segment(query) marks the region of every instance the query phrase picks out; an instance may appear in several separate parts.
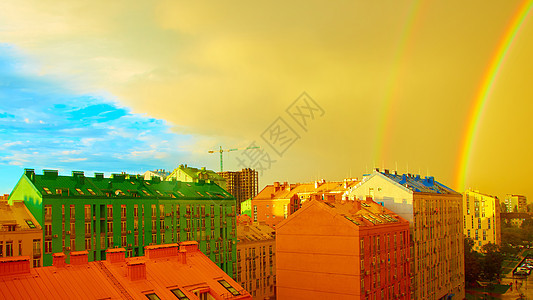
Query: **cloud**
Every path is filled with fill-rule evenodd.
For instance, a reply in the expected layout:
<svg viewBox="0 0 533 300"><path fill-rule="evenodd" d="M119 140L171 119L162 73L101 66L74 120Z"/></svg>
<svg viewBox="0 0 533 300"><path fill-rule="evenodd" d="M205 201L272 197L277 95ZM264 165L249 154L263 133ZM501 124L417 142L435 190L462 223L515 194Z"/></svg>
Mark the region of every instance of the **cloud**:
<svg viewBox="0 0 533 300"><path fill-rule="evenodd" d="M58 139L36 144L33 148L48 147L55 151L65 145L94 148L87 161L102 164L148 150L155 143L161 153L187 152L190 163L217 166L219 157L206 154L206 150L219 147L245 147L253 141L261 142L261 133L278 117L289 118L285 110L303 91L307 91L325 110L325 116L312 123L308 131L299 131L302 139L281 156L264 182L285 178L303 181L321 177L337 178L349 172L360 174L376 166L399 166L400 170L431 170L447 185L453 181L457 155L472 101L493 54L517 8L517 1L479 3L460 1L338 1L326 4L322 1L272 1L268 2L228 1L222 3L160 0L131 3L122 1L56 1L21 0L0 2L0 40L7 41L25 55L0 57L0 78L10 77L10 81L0 80L0 94L6 99L16 98L20 105L0 111L1 132L30 136L57 133ZM518 173L525 178L533 162L512 151L511 141L524 141L531 129L529 119L531 88L528 80L533 48L531 22L526 21L502 65L501 74L493 85L473 156L479 171L472 171L471 178L481 178L487 189L518 186L510 177L493 182L487 175ZM225 155L228 168L236 168L235 153ZM486 171L487 162L499 167L491 172ZM28 86L37 86L40 93L37 98ZM44 121L24 124L23 118ZM157 144L161 140L169 140L169 146ZM498 164L487 157L498 157ZM519 151L530 146L528 141ZM114 153L105 147L119 150Z"/></svg>
<svg viewBox="0 0 533 300"><path fill-rule="evenodd" d="M150 169L165 167L170 168L179 163L179 159L188 155L185 151L175 146L189 141L190 137L171 132L169 124L165 121L152 118L145 115L132 113L129 109L118 105L116 99L90 94L77 93L65 87L62 82L51 80L46 76L36 75L17 65L16 61L24 61L15 48L2 45L0 49L0 61L6 68L1 71L0 82L4 83L0 95L0 129L0 140L4 141L0 147L0 165L38 168L52 168L64 170L85 169L111 172L119 170L141 172ZM0 178L14 174L1 174Z"/></svg>

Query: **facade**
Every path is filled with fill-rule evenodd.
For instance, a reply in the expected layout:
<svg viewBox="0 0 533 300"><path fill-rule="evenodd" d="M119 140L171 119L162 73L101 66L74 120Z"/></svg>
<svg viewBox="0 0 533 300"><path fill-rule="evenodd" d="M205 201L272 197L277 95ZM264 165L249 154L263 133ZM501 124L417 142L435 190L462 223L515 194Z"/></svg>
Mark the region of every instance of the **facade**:
<svg viewBox="0 0 533 300"><path fill-rule="evenodd" d="M511 213L512 212L527 212L527 199L524 195L507 194L504 202L507 210L507 212Z"/></svg>
<svg viewBox="0 0 533 300"><path fill-rule="evenodd" d="M237 221L237 266L235 280L249 292L253 297L253 299L261 300L266 299L275 299L275 280L276 276L275 255L275 250L276 246L275 239L275 232L271 227L261 224L254 224L248 215L240 215Z"/></svg>
<svg viewBox="0 0 533 300"><path fill-rule="evenodd" d="M419 175L405 174L401 175L387 171L381 172L377 171L366 177L361 183L346 192L346 196L350 199L364 199L368 196L410 222L411 255L412 259L410 268L412 273L411 286L411 299L465 299L464 260L463 212L462 195L436 181L431 177L423 178Z"/></svg>
<svg viewBox="0 0 533 300"><path fill-rule="evenodd" d="M166 177L170 175L170 172L169 172L164 169L156 169L158 170L148 171L147 171L144 173L142 175L145 180L150 180L155 177L159 177L161 180L165 180Z"/></svg>
<svg viewBox="0 0 533 300"><path fill-rule="evenodd" d="M262 222L274 228L279 223L299 209L303 203L312 199L323 200L342 199L344 192L349 188L356 185L359 181L355 178L350 179L346 179L342 182L328 182L321 180L310 183L299 183L293 184L276 182L272 185L268 185L255 197L251 200L251 215L254 222Z"/></svg>
<svg viewBox="0 0 533 300"><path fill-rule="evenodd" d="M464 192L463 211L463 232L466 237L471 238L474 242L473 250L480 252L482 246L489 243L493 243L499 245L501 244L501 230L500 207L499 199L495 196L483 194L478 191L468 190Z"/></svg>
<svg viewBox="0 0 533 300"><path fill-rule="evenodd" d="M197 241L146 247L145 256L137 258L125 258L126 248L107 249L106 261L90 262L86 251L71 252L71 263L67 264L64 253L54 253L53 266L30 269L28 257L0 258L0 299L146 299L186 299L195 300L214 299L218 300L227 299L236 300L253 298L241 286L219 268L206 256L198 250Z"/></svg>
<svg viewBox="0 0 533 300"><path fill-rule="evenodd" d="M407 221L396 214L370 200L340 201L334 202L311 200L287 219L278 224L276 228L276 252L277 298L282 299L411 299L409 259L410 255L409 238L409 225Z"/></svg>
<svg viewBox="0 0 533 300"><path fill-rule="evenodd" d="M60 176L56 170L44 170L42 175L38 175L31 169L26 169L25 173L19 181L10 196L9 201L23 201L36 220L44 229L42 237L44 243L43 266L52 265L52 253L64 252L69 262L71 251L87 251L89 261L105 260L106 249L121 247L125 248L127 257L144 255L144 246L192 240L198 241L200 249L228 274L232 275L235 263L236 247L236 211L234 198L216 184L202 182L194 183L174 181L161 181L158 177L148 180L136 175L113 174L109 179L98 173L93 177L86 177L83 172L74 171L72 176Z"/></svg>
<svg viewBox="0 0 533 300"><path fill-rule="evenodd" d="M235 197L237 201L238 213L241 214L240 208L240 204L245 201L254 197L258 194L258 172L255 170L250 168L246 168L239 171L231 171L219 172L218 174L224 178L226 182L226 190Z"/></svg>
<svg viewBox="0 0 533 300"><path fill-rule="evenodd" d="M0 258L6 257L23 256L27 256L31 262L30 267L38 267L42 266L42 246L43 232L40 225L27 209L22 201L16 202L9 206L7 200L0 200Z"/></svg>
<svg viewBox="0 0 533 300"><path fill-rule="evenodd" d="M182 164L172 171L165 179L165 181L172 181L193 182L197 183L203 181L203 182L214 183L221 187L221 188L226 189L226 182L224 178L211 170L207 170L204 166L200 169L192 167L187 166Z"/></svg>

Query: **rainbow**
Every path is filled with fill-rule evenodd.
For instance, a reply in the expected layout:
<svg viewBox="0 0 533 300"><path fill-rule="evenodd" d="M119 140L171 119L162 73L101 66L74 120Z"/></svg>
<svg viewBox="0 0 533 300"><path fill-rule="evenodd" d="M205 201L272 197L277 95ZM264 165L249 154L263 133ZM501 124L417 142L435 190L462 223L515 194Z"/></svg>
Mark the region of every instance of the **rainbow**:
<svg viewBox="0 0 533 300"><path fill-rule="evenodd" d="M455 188L462 191L465 187L465 181L472 153L474 139L478 129L484 108L486 104L504 60L524 21L533 7L533 0L525 0L519 7L510 22L491 59L488 67L482 78L481 84L477 91L475 99L472 104L469 116L467 120L467 127L463 137L458 156L458 163L456 169L455 184Z"/></svg>
<svg viewBox="0 0 533 300"><path fill-rule="evenodd" d="M391 71L386 81L385 94L383 97L383 112L381 115L382 119L376 124L379 124L377 138L375 143L374 160L374 164L383 163L386 155L385 151L390 148L386 143L391 140L392 131L391 129L394 122L394 114L396 103L401 85L400 79L402 71L406 69L405 63L412 49L416 35L416 30L422 28L421 23L421 18L426 7L422 0L413 0L409 8L408 13L396 51L394 61L397 63L392 66Z"/></svg>

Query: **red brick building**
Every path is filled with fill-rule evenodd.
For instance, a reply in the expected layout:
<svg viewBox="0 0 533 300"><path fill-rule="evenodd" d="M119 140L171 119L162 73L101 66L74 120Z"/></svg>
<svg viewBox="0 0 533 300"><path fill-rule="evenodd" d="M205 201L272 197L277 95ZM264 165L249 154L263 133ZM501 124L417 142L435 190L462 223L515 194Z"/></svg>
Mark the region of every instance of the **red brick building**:
<svg viewBox="0 0 533 300"><path fill-rule="evenodd" d="M370 200L364 201L348 201L326 202L311 200L287 219L276 226L276 252L277 296L282 299L410 299L410 273L408 261L410 257L409 236L409 225L407 221L384 207Z"/></svg>

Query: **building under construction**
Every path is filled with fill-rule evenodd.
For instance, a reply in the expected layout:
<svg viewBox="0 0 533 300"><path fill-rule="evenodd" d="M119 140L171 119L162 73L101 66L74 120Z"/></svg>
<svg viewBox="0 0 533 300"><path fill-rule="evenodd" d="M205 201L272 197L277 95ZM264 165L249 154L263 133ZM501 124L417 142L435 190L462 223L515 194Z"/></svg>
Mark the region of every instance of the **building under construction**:
<svg viewBox="0 0 533 300"><path fill-rule="evenodd" d="M240 208L240 203L248 199L255 197L258 193L258 172L255 170L250 168L246 168L239 171L231 171L219 172L218 174L222 176L226 181L226 189L230 194L234 196L237 202L237 210L239 214L241 213Z"/></svg>

